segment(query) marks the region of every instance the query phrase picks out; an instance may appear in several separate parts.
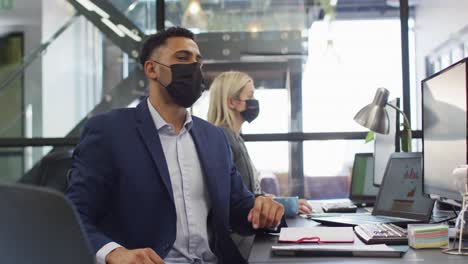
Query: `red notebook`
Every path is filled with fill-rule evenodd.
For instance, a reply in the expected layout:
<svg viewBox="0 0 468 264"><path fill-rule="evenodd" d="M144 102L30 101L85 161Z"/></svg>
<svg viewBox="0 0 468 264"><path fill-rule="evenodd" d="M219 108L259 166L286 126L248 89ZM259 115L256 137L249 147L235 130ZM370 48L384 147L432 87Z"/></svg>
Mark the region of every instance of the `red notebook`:
<svg viewBox="0 0 468 264"><path fill-rule="evenodd" d="M279 242L292 243L353 243L355 235L352 227L292 227L288 228L282 228L280 232Z"/></svg>

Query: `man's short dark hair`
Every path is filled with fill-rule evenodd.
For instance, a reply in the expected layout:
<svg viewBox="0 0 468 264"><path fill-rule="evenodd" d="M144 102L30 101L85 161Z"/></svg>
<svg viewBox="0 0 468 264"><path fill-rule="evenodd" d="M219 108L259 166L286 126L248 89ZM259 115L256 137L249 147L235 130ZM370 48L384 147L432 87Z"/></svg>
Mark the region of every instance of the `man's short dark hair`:
<svg viewBox="0 0 468 264"><path fill-rule="evenodd" d="M167 29L162 30L155 34L148 37L144 42L141 49L140 56L140 63L143 67L144 64L150 57L153 51L161 46L166 44L168 38L175 37L183 37L188 38L194 40L194 34L190 30L180 27L171 27Z"/></svg>

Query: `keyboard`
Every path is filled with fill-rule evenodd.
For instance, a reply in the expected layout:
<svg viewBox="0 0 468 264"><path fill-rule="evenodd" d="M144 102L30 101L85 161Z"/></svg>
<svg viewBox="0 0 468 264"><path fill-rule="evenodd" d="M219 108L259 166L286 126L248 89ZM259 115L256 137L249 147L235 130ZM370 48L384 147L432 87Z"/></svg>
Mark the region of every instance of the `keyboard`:
<svg viewBox="0 0 468 264"><path fill-rule="evenodd" d="M404 245L408 244L407 234L407 230L393 224L363 224L355 227L354 230L356 234L364 243L369 244L379 244L400 245Z"/></svg>
<svg viewBox="0 0 468 264"><path fill-rule="evenodd" d="M339 202L335 203L325 203L321 205L323 212L328 213L355 213L357 209L357 206L349 202Z"/></svg>

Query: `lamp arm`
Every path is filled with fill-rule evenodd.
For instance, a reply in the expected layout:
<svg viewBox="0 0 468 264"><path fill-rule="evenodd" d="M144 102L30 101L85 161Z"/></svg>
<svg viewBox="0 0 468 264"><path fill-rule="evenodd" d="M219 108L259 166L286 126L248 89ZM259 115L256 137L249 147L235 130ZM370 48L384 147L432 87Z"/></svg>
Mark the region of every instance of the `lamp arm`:
<svg viewBox="0 0 468 264"><path fill-rule="evenodd" d="M389 103L386 104L392 108L394 108L397 112L401 113L404 119L404 124L405 130L407 134L408 138L408 152L411 152L411 147L412 133L410 123L406 115L402 110L395 106Z"/></svg>
<svg viewBox="0 0 468 264"><path fill-rule="evenodd" d="M395 106L389 103L387 103L387 105L396 110L400 113L401 113L404 118L404 125L408 128L410 128L410 124L408 119L406 115L402 110Z"/></svg>

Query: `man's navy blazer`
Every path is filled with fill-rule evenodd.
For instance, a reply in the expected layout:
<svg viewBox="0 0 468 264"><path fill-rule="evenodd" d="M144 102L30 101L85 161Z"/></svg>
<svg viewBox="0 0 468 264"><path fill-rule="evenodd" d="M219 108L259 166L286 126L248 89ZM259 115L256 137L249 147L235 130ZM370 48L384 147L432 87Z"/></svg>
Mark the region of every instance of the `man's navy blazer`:
<svg viewBox="0 0 468 264"><path fill-rule="evenodd" d="M148 108L147 100L143 100L136 108L119 109L93 117L87 122L78 145L74 152L71 178L66 194L76 208L93 249L95 253L104 245L113 241L129 249L151 247L162 259L166 256L174 243L176 236L176 213L170 178L167 165L158 133ZM230 237L231 230L243 234L252 233L251 225L247 220L248 213L254 204L255 198L245 187L239 174L233 164L229 144L222 130L201 119L193 117L193 124L190 133L194 141L211 201L211 209L209 214L208 225L212 231L211 248L218 258L219 263L245 263Z"/></svg>

